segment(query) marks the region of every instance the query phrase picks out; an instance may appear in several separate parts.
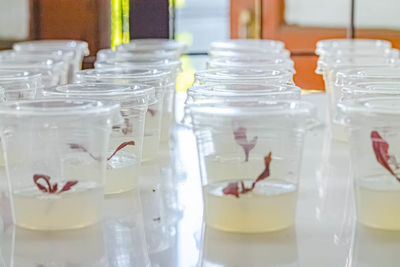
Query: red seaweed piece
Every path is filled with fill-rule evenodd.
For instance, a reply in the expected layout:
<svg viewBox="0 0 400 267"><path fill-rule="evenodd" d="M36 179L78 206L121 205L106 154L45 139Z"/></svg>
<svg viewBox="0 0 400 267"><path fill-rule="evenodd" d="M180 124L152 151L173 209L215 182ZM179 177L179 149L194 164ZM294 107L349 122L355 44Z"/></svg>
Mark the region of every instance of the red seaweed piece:
<svg viewBox="0 0 400 267"><path fill-rule="evenodd" d="M233 183L229 183L223 190L223 193L226 195L233 195L238 198L239 198L239 187L237 182L231 182Z"/></svg>
<svg viewBox="0 0 400 267"><path fill-rule="evenodd" d="M88 153L90 156L91 157L96 160L98 160L100 159L96 157L92 154L84 147L82 145L70 143L71 144L67 144L69 145L71 149L80 150L80 151Z"/></svg>
<svg viewBox="0 0 400 267"><path fill-rule="evenodd" d="M70 190L72 186L76 185L79 182L75 180L69 181L66 182L66 183L60 191L58 191L58 183L54 183L53 186L50 182L50 176L41 174L34 174L33 176L33 180L36 185L40 191L51 194L59 194L63 192L68 191ZM39 181L39 180L44 180L46 185L42 185Z"/></svg>
<svg viewBox="0 0 400 267"><path fill-rule="evenodd" d="M390 155L389 154L389 145L380 135L377 131L372 131L371 134L372 145L377 161L386 169L400 182L400 179L398 175L394 172L389 163L390 159L395 161L395 165L399 165L398 164L394 157Z"/></svg>
<svg viewBox="0 0 400 267"><path fill-rule="evenodd" d="M227 185L223 190L223 192L226 196L230 194L239 197L240 194L244 194L253 190L258 182L263 180L269 177L270 175L270 164L272 160L272 154L270 151L268 155L264 157L264 161L265 167L263 171L256 179L252 184L251 187L247 188L242 180L238 182L232 182ZM240 184L241 190L239 190L239 182Z"/></svg>
<svg viewBox="0 0 400 267"><path fill-rule="evenodd" d="M247 140L247 129L243 127L239 127L238 129L234 131L234 136L235 140L243 149L245 153L245 162L248 162L249 158L249 153L255 146L257 142L258 137L256 136L250 141Z"/></svg>
<svg viewBox="0 0 400 267"><path fill-rule="evenodd" d="M107 158L107 161L111 159L118 151L122 149L128 145L135 145L135 142L133 141L128 141L126 142L125 142L119 145L115 151Z"/></svg>

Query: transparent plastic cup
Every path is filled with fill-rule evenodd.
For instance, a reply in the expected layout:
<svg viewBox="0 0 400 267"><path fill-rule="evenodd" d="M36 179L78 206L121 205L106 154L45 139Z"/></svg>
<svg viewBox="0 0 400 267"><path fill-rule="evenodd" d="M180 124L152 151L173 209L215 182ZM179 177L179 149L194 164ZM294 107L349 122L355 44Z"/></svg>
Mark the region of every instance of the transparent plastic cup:
<svg viewBox="0 0 400 267"><path fill-rule="evenodd" d="M54 76L61 76L57 80L58 84L63 84L68 83L68 76L70 71L70 63L73 59L74 53L71 51L64 51L60 50L50 51L24 52L24 51L19 52L12 50L5 50L0 52L0 61L9 61L13 60L18 61L24 61L24 60L29 62L38 61L50 60L55 61L53 65L57 65L56 70L59 71L50 75ZM63 62L63 69L57 66L61 64L57 62ZM48 86L53 86L57 84L52 84ZM50 65L49 63L46 65ZM57 73L60 72L60 74Z"/></svg>
<svg viewBox="0 0 400 267"><path fill-rule="evenodd" d="M301 90L299 87L288 85L275 85L251 84L229 83L225 84L205 85L197 85L190 87L187 91L187 97L185 103L185 105L206 103L206 105L211 101L219 101L222 103L229 101L243 101L256 99L261 100L300 100ZM185 113L182 122L183 125L190 128L192 127L190 112L189 108L185 107Z"/></svg>
<svg viewBox="0 0 400 267"><path fill-rule="evenodd" d="M42 74L35 72L30 72L19 70L2 70L0 67L0 86L2 89L0 97L0 102L8 101L25 100L34 99L36 95L37 91L41 90L42 84L41 80ZM3 148L0 143L0 168L2 168L6 165L3 157Z"/></svg>
<svg viewBox="0 0 400 267"><path fill-rule="evenodd" d="M327 93L328 97L330 120L331 124L330 125L333 138L340 141L347 141L348 138L344 127L334 122L333 120L337 113L336 106L340 97L340 93L341 87L336 85L337 72L359 68L380 67L395 67L400 64L400 60L395 57L385 57L380 55L362 56L357 56L352 57L340 58L324 59L324 61L318 61L316 73L323 74L325 85L325 89Z"/></svg>
<svg viewBox="0 0 400 267"><path fill-rule="evenodd" d="M163 111L163 95L168 84L169 73L167 72L151 69L136 69L126 70L119 68L114 69L104 69L84 70L76 73L75 80L78 83L105 83L130 84L141 84L153 86L155 90L155 98L150 100L149 101L149 107L145 117L145 124L143 146L142 157L142 161L148 161L157 158L160 141L161 120Z"/></svg>
<svg viewBox="0 0 400 267"><path fill-rule="evenodd" d="M363 39L327 39L323 40L317 41L315 53L318 55L322 55L336 50L341 50L356 51L362 49L379 50L383 50L391 48L392 46L391 42L385 40Z"/></svg>
<svg viewBox="0 0 400 267"><path fill-rule="evenodd" d="M294 224L297 198L297 192L303 141L305 132L309 125L315 110L311 104L304 102L286 100L276 101L259 101L255 99L245 101L221 103L221 102L188 106L191 113L193 124L193 131L196 136L203 189L205 223L209 226L223 231L249 233L269 232L286 228Z"/></svg>
<svg viewBox="0 0 400 267"><path fill-rule="evenodd" d="M286 59L290 59L290 51L285 49L281 50L274 50L262 51L252 50L250 47L248 51L242 50L244 51L227 51L223 50L209 51L209 57L212 59L223 59L238 58L269 59L282 58Z"/></svg>
<svg viewBox="0 0 400 267"><path fill-rule="evenodd" d="M184 44L174 40L166 39L148 38L150 39L135 39L130 41L130 43L118 45L116 49L117 52L124 51L152 51L158 50L163 51L172 51L176 52L179 56L184 53L187 48L188 47Z"/></svg>
<svg viewBox="0 0 400 267"><path fill-rule="evenodd" d="M102 203L104 196L104 178L108 145L112 126L119 120L119 106L114 104L106 104L96 101L54 100L31 100L6 103L0 106L0 114L1 136L11 197L13 220L15 224L21 227L37 230L62 230L80 228L97 223L101 219Z"/></svg>
<svg viewBox="0 0 400 267"><path fill-rule="evenodd" d="M244 57L242 58L232 58L224 59L222 58L212 59L207 62L207 69L218 69L231 68L246 69L250 68L261 69L278 69L289 70L295 73L294 64L293 60L281 58L271 59Z"/></svg>
<svg viewBox="0 0 400 267"><path fill-rule="evenodd" d="M398 160L400 151L399 149L400 137L400 123L399 119L400 109L400 96L386 97L362 98L351 102L339 104L339 108L346 116L345 122L349 132L349 141L351 156L351 162L354 180L354 185L355 189L357 218L360 223L373 228L389 230L400 230L400 185Z"/></svg>
<svg viewBox="0 0 400 267"><path fill-rule="evenodd" d="M66 83L68 74L65 63L62 61L57 61L50 59L42 59L16 58L18 59L0 60L0 68L5 70L10 69L16 69L35 72L40 72L42 75L42 83L44 87L51 86Z"/></svg>
<svg viewBox="0 0 400 267"><path fill-rule="evenodd" d="M231 39L231 40L215 42L211 43L210 48L210 52L217 51L229 51L240 52L257 51L262 52L277 51L284 50L285 45L282 41L274 40L270 40L262 39L264 40L256 39Z"/></svg>
<svg viewBox="0 0 400 267"><path fill-rule="evenodd" d="M110 140L106 169L105 187L104 190L105 194L111 194L120 193L132 190L138 187L139 183L139 172L141 164L145 117L148 106L148 102L150 98L154 98L154 88L144 85L132 85L102 84L98 83L90 84L80 83L82 84L72 84L45 89L43 92L43 97L52 97L78 99L92 99L119 104L121 108L121 116L124 120L122 124L114 125Z"/></svg>
<svg viewBox="0 0 400 267"><path fill-rule="evenodd" d="M264 69L246 69L229 68L225 69L216 69L199 71L195 73L195 85L218 84L228 83L259 84L282 84L293 85L293 72L286 70Z"/></svg>
<svg viewBox="0 0 400 267"><path fill-rule="evenodd" d="M36 72L32 72L20 70L6 70L0 68L0 85L4 90L5 100L8 101L23 100L34 99L38 90L42 87L41 74Z"/></svg>
<svg viewBox="0 0 400 267"><path fill-rule="evenodd" d="M164 88L163 106L163 110L161 122L160 142L168 142L170 134L170 127L174 120L174 105L176 82L179 73L181 69L181 64L179 60L154 60L150 59L142 60L137 60L133 59L129 61L114 61L95 62L95 68L98 69L123 68L121 69L131 70L137 68L144 68L155 69L169 72L168 84Z"/></svg>
<svg viewBox="0 0 400 267"><path fill-rule="evenodd" d="M89 55L88 43L84 41L68 40L37 40L33 41L19 42L14 44L13 47L14 50L20 52L49 52L61 50L64 51L70 51L74 52L74 56L72 61L70 63L69 82L73 81L74 73L78 71L82 68L83 57Z"/></svg>

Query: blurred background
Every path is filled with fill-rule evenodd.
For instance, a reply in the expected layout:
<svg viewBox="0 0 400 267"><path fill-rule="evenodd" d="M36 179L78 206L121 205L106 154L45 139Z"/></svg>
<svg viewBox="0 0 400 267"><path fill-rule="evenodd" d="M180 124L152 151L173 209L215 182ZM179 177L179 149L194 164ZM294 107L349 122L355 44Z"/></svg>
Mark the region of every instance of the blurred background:
<svg viewBox="0 0 400 267"><path fill-rule="evenodd" d="M130 0L130 38L174 38L189 45L188 56L182 59L184 69L189 75L197 68L202 68L210 42L232 38L252 38L275 39L284 41L292 54L296 70L295 81L297 85L305 89L323 89L322 78L314 73L317 58L314 54L316 40L331 38L343 38L350 23L350 0L184 0ZM96 53L100 49L110 47L110 0L0 0L0 49L9 49L14 42L24 40L49 39L74 39L88 41L91 53L84 61L84 68L92 68ZM400 2L396 0L363 0L355 2L355 37L360 38L370 38L385 39L392 42L394 48L400 48L400 22L397 14L400 9Z"/></svg>

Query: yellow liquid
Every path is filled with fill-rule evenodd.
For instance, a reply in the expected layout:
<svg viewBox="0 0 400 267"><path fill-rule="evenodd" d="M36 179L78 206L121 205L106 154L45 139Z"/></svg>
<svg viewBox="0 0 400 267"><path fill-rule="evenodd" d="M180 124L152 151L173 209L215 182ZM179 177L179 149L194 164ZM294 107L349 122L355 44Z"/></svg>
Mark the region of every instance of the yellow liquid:
<svg viewBox="0 0 400 267"><path fill-rule="evenodd" d="M274 231L286 228L294 224L296 207L297 191L295 185L275 180L276 181L262 182L258 183L253 191L245 194L240 194L238 198L232 195L224 195L222 190L229 183L223 183L208 185L203 188L204 194L205 208L204 206L206 224L214 228L225 231L247 233L254 233ZM248 187L252 181L246 181Z"/></svg>
<svg viewBox="0 0 400 267"><path fill-rule="evenodd" d="M86 182L88 183L79 183L68 191L60 194L50 194L42 192L35 186L18 191L13 192L13 202L15 218L15 224L21 227L36 230L62 230L80 228L94 224L101 220L102 203L104 196L103 188L94 183Z"/></svg>
<svg viewBox="0 0 400 267"><path fill-rule="evenodd" d="M370 178L366 181L364 180L356 185L356 194L357 216L358 221L363 224L370 227L388 230L400 230L400 183L392 176L379 176L381 177Z"/></svg>
<svg viewBox="0 0 400 267"><path fill-rule="evenodd" d="M134 189L138 187L139 171L140 163L135 156L130 155L126 153L124 155L121 150L117 155L114 156L111 160L107 162L106 174L105 185L105 194L112 194L126 192Z"/></svg>

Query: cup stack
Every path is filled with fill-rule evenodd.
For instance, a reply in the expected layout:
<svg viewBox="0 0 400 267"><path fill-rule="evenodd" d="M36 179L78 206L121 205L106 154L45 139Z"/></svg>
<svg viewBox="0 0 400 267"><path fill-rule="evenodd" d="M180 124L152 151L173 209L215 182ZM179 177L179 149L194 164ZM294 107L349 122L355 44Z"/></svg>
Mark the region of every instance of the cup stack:
<svg viewBox="0 0 400 267"><path fill-rule="evenodd" d="M350 40L333 39L318 42L316 52L320 57L318 63L317 72L323 75L330 102L329 109L332 134L335 139L349 142L349 146L354 185L357 220L363 225L374 228L388 230L400 230L400 219L398 215L400 211L400 206L396 200L400 198L399 164L397 160L399 156L398 143L399 145L400 81L399 54L398 49L392 49L390 42L379 40L364 40L360 39Z"/></svg>
<svg viewBox="0 0 400 267"><path fill-rule="evenodd" d="M399 65L399 50L391 48L392 46L390 42L382 40L356 39L330 39L317 42L316 54L319 56L316 73L323 75L325 85L325 89L328 95L331 133L334 139L342 141L347 141L348 137L344 127L340 122L340 115L338 115L337 105L343 96L342 92L343 88L359 83L376 80L381 80L381 76L385 76L388 81L394 72L388 69L395 68Z"/></svg>
<svg viewBox="0 0 400 267"><path fill-rule="evenodd" d="M181 69L180 57L187 47L183 44L173 40L159 39L136 39L127 44L118 45L115 52L109 49L101 50L97 53L97 60L94 67L101 70L108 69L123 69L125 72L144 68L167 72L169 73L168 78L163 88L162 111L160 142L167 143L169 139L170 127L174 120L174 109L176 82L177 77Z"/></svg>
<svg viewBox="0 0 400 267"><path fill-rule="evenodd" d="M232 40L225 42L216 42L211 44L210 55L206 70L195 73L195 83L188 91L185 108L184 124L191 127L196 138L202 179L205 221L208 226L224 231L243 233L256 233L273 231L289 227L294 224L301 153L304 135L314 121L315 109L311 104L300 99L301 89L295 86L293 80L294 70L289 51L285 49L283 42L268 40Z"/></svg>

